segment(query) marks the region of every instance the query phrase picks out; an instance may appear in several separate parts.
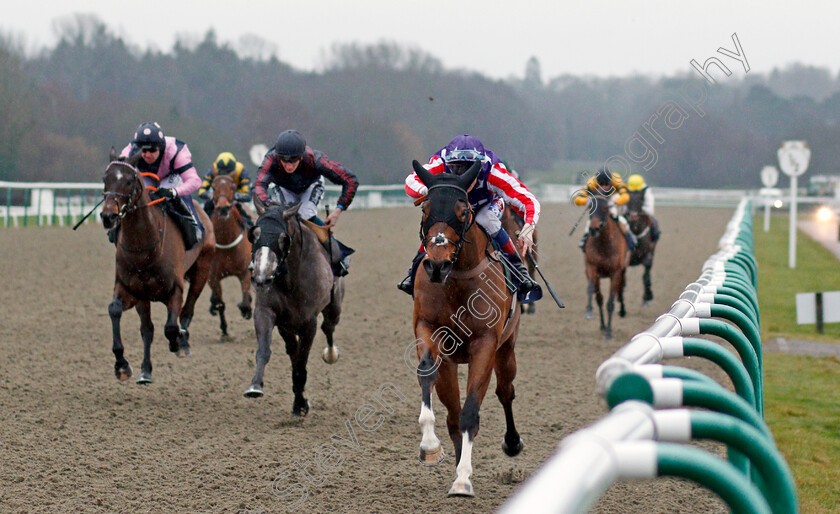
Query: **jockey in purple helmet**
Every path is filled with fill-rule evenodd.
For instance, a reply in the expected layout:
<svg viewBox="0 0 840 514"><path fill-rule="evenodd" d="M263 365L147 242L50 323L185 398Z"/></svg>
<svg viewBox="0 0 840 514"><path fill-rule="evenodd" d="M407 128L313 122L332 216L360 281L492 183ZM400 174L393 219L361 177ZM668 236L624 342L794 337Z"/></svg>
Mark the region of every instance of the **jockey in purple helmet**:
<svg viewBox="0 0 840 514"><path fill-rule="evenodd" d="M481 162L481 169L475 182L468 190L468 199L475 213L475 221L482 227L501 250L509 267L516 271L520 300L526 301L539 299L533 293L529 299L527 293L538 286L529 275L516 248L501 224L501 218L506 202L523 217L525 224L519 235L522 255L533 247L533 231L539 218L540 204L531 192L515 177L511 174L498 156L484 147L480 140L473 136L465 134L457 136L446 146L435 153L424 167L433 174L449 172L460 176L475 162ZM405 191L412 198L424 197L429 191L413 171L406 179ZM407 294L413 294L414 273L425 255L421 247L406 278L397 286Z"/></svg>

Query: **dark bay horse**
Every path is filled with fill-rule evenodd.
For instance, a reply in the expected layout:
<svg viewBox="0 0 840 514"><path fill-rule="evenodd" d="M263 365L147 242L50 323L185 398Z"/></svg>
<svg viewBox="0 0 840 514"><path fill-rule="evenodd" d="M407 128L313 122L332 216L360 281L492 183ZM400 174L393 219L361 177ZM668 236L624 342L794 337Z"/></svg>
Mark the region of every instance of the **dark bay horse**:
<svg viewBox="0 0 840 514"><path fill-rule="evenodd" d="M518 233L524 225L524 221L510 206L506 205L501 220L502 226L513 240L515 245L518 241ZM537 250L538 236L538 230L534 229L533 236L534 248L531 252L531 257L535 260L525 259L528 272L531 278L535 278L535 264L538 254ZM520 304L520 312L528 314L535 314L536 310L536 302L532 302L526 305Z"/></svg>
<svg viewBox="0 0 840 514"><path fill-rule="evenodd" d="M413 166L420 179L428 188L428 195L422 206L421 238L427 254L423 264L425 272L418 270L415 282L413 324L416 337L417 371L422 394L419 422L421 427L420 460L426 466L437 465L445 456L434 430L435 419L431 402L431 390L436 389L438 397L447 410L447 428L455 449L457 476L449 492L449 496L473 496L471 455L474 440L479 430L479 410L494 371L496 376L496 392L505 412L506 428L502 448L511 457L522 451L523 443L515 427L512 409L516 363L514 350L520 321L520 313L516 306L516 298L504 276L503 265L489 254L492 249L488 236L474 221L474 215L467 198L467 191L476 178L480 168L477 162L463 175L431 174L415 160ZM462 409L457 368L458 364L468 364L466 398Z"/></svg>
<svg viewBox="0 0 840 514"><path fill-rule="evenodd" d="M616 297L620 304L619 316L623 318L626 314L623 295L628 254L626 240L618 221L611 216L609 210L609 200L603 196L593 195L589 199L590 217L589 235L585 248L585 272L588 282L588 301L585 315L587 319L593 318L592 299L594 293L599 308L600 320L600 328L606 339L612 339L611 325ZM610 278L610 294L607 302L608 322L604 323L603 296L600 289L600 278Z"/></svg>
<svg viewBox="0 0 840 514"><path fill-rule="evenodd" d="M112 323L116 378L126 381L133 373L125 357L120 332L120 319L124 311L136 306L141 323L140 330L144 345L144 357L138 383L149 383L153 381L150 351L154 333L150 302L155 301L165 303L168 315L163 329L171 350L181 356L187 356L190 352L188 329L193 316L195 304L209 277L215 246L214 232L207 216L201 209L196 209L206 230L203 241L186 253L182 235L174 222L160 207L150 206L150 197L136 165L142 155L138 153L127 161L120 161L112 148L111 159L103 177L105 200L101 215L105 229L120 227L116 243L116 274L113 300L109 306L109 313ZM189 290L184 301L185 280L190 282Z"/></svg>
<svg viewBox="0 0 840 514"><path fill-rule="evenodd" d="M306 416L310 405L303 395L307 377L307 361L316 332L319 313L323 314L322 330L326 336L328 345L323 352L323 359L330 365L338 360L338 347L333 344L333 333L340 318L344 289L343 277L334 277L327 252L312 229L296 215L301 204L293 206L271 205L262 213L248 236L253 245L252 280L256 288L254 321L258 344L255 375L244 396L254 398L263 397L263 374L272 352L270 348L272 331L276 326L283 340L292 365L293 415Z"/></svg>
<svg viewBox="0 0 840 514"><path fill-rule="evenodd" d="M225 305L222 295L221 279L231 276L239 278L243 300L237 304L243 318L252 319L251 276L249 266L251 258L251 243L247 237L241 214L234 204L234 195L236 191L236 184L229 175L219 175L212 181L214 210L211 218L216 238L216 250L210 275L209 284L211 289L210 310L211 315L218 315L220 319L220 327L223 335L227 335L227 323L225 315Z"/></svg>
<svg viewBox="0 0 840 514"><path fill-rule="evenodd" d="M629 193L630 199L626 205L627 211L626 217L632 232L636 235L637 244L630 255L629 266L643 265L644 271L642 279L644 289L642 306L647 306L653 297L651 278L651 269L653 262L656 244L652 237L652 221L649 215L642 210L644 191L634 191Z"/></svg>

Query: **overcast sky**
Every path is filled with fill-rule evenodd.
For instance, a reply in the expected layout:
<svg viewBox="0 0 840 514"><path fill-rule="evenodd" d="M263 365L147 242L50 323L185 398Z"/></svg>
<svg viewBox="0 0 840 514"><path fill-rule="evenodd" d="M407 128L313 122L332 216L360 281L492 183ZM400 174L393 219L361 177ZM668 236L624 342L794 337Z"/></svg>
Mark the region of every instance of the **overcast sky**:
<svg viewBox="0 0 840 514"><path fill-rule="evenodd" d="M301 70L318 70L332 42L373 43L384 39L420 48L441 59L445 67L474 70L495 78L523 75L526 61L535 55L541 64L543 79L566 73L603 76L627 75L636 72L657 75L691 72L690 59L704 62L721 47L735 50L731 37L736 32L752 72L766 72L796 61L828 68L836 74L840 68L840 5L832 0L820 1L655 0L600 0L565 2L557 0L432 0L405 2L394 0L299 0L295 1L231 0L180 0L143 2L114 0L3 0L0 32L23 38L28 50L56 43L54 20L75 13L95 14L113 31L135 45L169 51L178 33L199 37L212 27L222 42L237 43L242 35L253 34L276 44L278 58Z"/></svg>

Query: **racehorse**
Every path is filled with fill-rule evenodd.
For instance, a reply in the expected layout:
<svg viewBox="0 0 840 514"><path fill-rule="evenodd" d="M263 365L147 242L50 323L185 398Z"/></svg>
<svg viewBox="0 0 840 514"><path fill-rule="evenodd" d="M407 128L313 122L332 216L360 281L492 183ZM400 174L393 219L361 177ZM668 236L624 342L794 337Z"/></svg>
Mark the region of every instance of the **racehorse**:
<svg viewBox="0 0 840 514"><path fill-rule="evenodd" d="M636 235L637 243L630 255L629 266L644 265L644 271L642 279L644 288L643 299L643 306L647 306L653 298L650 273L653 262L656 244L652 239L652 221L649 215L642 210L643 200L643 191L634 191L629 193L630 199L626 205L627 211L627 218L631 231Z"/></svg>
<svg viewBox="0 0 840 514"><path fill-rule="evenodd" d="M501 220L502 226L505 230L514 240L514 244L518 242L518 233L524 225L524 220L506 204ZM530 253L530 257L535 260L526 259L526 263L529 275L535 279L535 263L537 260L537 255L536 246L538 242L538 231L536 228L533 233L534 250ZM532 302L526 305L520 304L520 313L535 314L536 310L536 302Z"/></svg>
<svg viewBox="0 0 840 514"><path fill-rule="evenodd" d="M512 408L516 362L514 350L520 321L515 295L505 278L503 266L492 254L489 237L474 221L474 214L468 200L467 191L479 172L479 163L475 163L464 175L431 174L415 160L413 166L420 179L428 188L428 194L422 205L421 239L427 255L423 263L424 272L418 271L415 281L413 323L416 339L414 344L419 362L417 370L422 396L419 423L421 427L420 462L428 466L437 465L444 457L444 452L434 432L435 417L431 406L431 390L436 387L438 397L447 410L447 428L455 449L457 476L448 494L452 496L474 496L470 476L472 472L471 454L474 440L479 430L479 410L490 382L491 372L496 374L496 393L504 409L506 428L502 448L512 458L522 450L523 444L514 424ZM466 399L461 408L457 364L468 364Z"/></svg>
<svg viewBox="0 0 840 514"><path fill-rule="evenodd" d="M234 275L239 279L242 293L242 301L237 304L243 318L250 319L252 315L251 300L251 272L249 268L251 256L251 243L245 236L246 230L240 213L234 204L234 195L237 186L229 175L219 175L212 181L213 195L213 214L211 218L216 236L216 250L210 275L209 284L211 289L210 310L211 315L219 315L222 334L227 335L227 323L225 315L225 304L222 297L221 279Z"/></svg>
<svg viewBox="0 0 840 514"><path fill-rule="evenodd" d="M292 365L293 415L304 416L309 412L309 404L303 395L307 376L306 366L317 327L318 314L323 313L322 330L326 336L328 345L322 354L324 361L331 365L339 359L338 347L333 344L333 333L339 321L344 293L343 277L334 277L326 250L319 240L315 230L297 215L300 205L271 205L262 212L254 227L249 230L248 237L252 244L251 278L256 287L254 322L258 343L255 375L244 395L253 399L263 396L263 374L271 354L270 346L272 330L276 326L285 343Z"/></svg>
<svg viewBox="0 0 840 514"><path fill-rule="evenodd" d="M149 383L153 382L150 350L154 333L150 302L155 301L166 304L168 316L164 328L170 351L182 357L189 355L190 350L188 329L193 316L195 304L208 279L215 249L215 239L212 226L207 216L201 209L197 209L205 231L204 240L186 253L182 235L174 221L161 209L153 206L141 175L157 180L155 174L141 174L135 166L141 157L139 153L125 161L118 160L113 148L103 180L105 201L101 213L103 225L107 230L119 227L116 243L116 274L113 299L108 310L112 323L116 378L126 380L132 376L132 370L124 355L120 331L120 319L124 311L136 306L141 323L140 330L144 345L144 357L138 383ZM186 300L182 299L186 280L190 282Z"/></svg>
<svg viewBox="0 0 840 514"><path fill-rule="evenodd" d="M626 314L623 296L627 263L627 243L618 221L609 214L609 199L599 195L592 195L589 200L590 216L589 236L585 246L585 273L588 280L588 299L585 317L589 319L593 318L592 305L592 297L595 293L600 315L600 328L606 339L612 339L611 325L615 299L620 302L619 316L623 318ZM608 322L604 324L603 297L600 288L600 279L610 277L610 294L607 302Z"/></svg>

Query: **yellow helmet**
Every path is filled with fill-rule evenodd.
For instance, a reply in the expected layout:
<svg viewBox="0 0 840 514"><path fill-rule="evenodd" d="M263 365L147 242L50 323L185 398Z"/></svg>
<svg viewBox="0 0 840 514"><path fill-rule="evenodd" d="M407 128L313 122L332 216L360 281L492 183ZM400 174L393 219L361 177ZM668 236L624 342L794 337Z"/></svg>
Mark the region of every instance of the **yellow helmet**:
<svg viewBox="0 0 840 514"><path fill-rule="evenodd" d="M236 168L237 163L236 159L232 153L228 152L223 152L219 154L214 162L214 165L219 172L224 173L229 173L233 172Z"/></svg>
<svg viewBox="0 0 840 514"><path fill-rule="evenodd" d="M642 176L637 174L632 174L628 179L627 184L629 191L638 191L644 188L645 184L644 180Z"/></svg>

